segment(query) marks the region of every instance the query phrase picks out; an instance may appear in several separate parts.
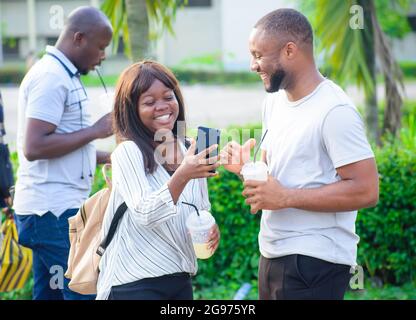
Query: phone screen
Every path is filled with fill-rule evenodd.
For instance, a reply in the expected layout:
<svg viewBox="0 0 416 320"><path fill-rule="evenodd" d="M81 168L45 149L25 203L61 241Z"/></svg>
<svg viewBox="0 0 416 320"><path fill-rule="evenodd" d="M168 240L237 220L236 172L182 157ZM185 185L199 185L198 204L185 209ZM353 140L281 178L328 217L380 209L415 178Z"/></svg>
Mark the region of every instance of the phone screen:
<svg viewBox="0 0 416 320"><path fill-rule="evenodd" d="M215 144L219 145L220 141L220 130L212 128L202 127L198 127L198 132L196 144L196 148L195 155ZM207 158L214 157L218 155L218 148L205 157Z"/></svg>

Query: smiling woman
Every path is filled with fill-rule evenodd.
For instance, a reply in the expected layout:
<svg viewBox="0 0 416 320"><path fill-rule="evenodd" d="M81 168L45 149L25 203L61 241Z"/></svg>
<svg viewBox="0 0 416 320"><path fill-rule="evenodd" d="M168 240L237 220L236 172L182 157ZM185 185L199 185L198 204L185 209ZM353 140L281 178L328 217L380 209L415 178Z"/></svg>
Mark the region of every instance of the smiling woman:
<svg viewBox="0 0 416 320"><path fill-rule="evenodd" d="M120 77L116 88L115 101L115 108L113 116L113 122L116 136L119 141L128 140L134 141L143 154L145 168L152 174L156 168L156 164L154 156L154 152L156 147L155 138L155 134L158 130L165 129L170 130L175 138L178 137L183 140L186 131L185 120L185 114L183 98L178 82L172 72L162 65L152 61L145 61L133 65L125 70ZM178 126L179 121L183 122Z"/></svg>
<svg viewBox="0 0 416 320"><path fill-rule="evenodd" d="M173 89L171 89L165 85L161 81L156 79L148 90L140 97L138 107L138 113L144 125L154 132L161 129L166 129L173 130L177 118L179 113L179 106Z"/></svg>
<svg viewBox="0 0 416 320"><path fill-rule="evenodd" d="M186 221L190 215L195 215L194 209L184 204L190 202L199 210L210 210L206 178L217 174L209 172L220 166L216 159L206 159L205 156L219 146L214 146L195 155L196 144L194 140L190 145L185 140L185 126L178 123L185 120L183 98L177 81L172 72L160 64L152 61L144 61L132 65L124 71L120 77L116 90L113 118L113 125L117 137L118 145L112 155L113 186L107 211L104 218L102 232L104 237L108 232L116 210L124 201L127 206L127 210L120 223L113 241L103 255L100 264L100 272L97 288L97 299L193 299L192 285L190 276L195 274L197 269L196 257L190 236L186 229ZM215 224L209 231L209 248L213 253L219 245L219 230ZM160 153L164 153L164 159L169 161L161 162L156 156ZM159 146L168 145L161 151ZM165 140L158 139L161 133Z"/></svg>

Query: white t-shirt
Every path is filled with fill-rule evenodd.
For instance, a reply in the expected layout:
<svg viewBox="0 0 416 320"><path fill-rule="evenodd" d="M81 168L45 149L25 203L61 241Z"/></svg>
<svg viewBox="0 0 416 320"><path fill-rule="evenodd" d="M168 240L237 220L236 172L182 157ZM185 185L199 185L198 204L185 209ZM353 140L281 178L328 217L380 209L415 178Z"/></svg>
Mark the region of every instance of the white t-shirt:
<svg viewBox="0 0 416 320"><path fill-rule="evenodd" d="M341 88L329 80L325 80L309 95L295 102L289 102L285 91L281 90L266 97L263 108L263 131L269 130L261 148L267 151L267 160L270 174L285 187L302 189L315 188L334 183L340 180L336 168L362 160L375 157L366 138L363 122L354 105ZM259 239L260 250L262 255L268 258L273 258L293 254L301 254L340 264L356 266L356 254L359 238L355 233L355 224L357 211L329 213L308 211L292 208L278 210L263 210Z"/></svg>
<svg viewBox="0 0 416 320"><path fill-rule="evenodd" d="M90 192L96 165L96 151L92 142L68 154L57 158L29 161L25 157L23 151L24 137L28 118L41 120L56 125L56 133L70 133L92 125L90 112L88 106L88 97L79 79L76 75L77 69L66 57L63 53L54 47L47 45L46 52L53 54L62 61L66 68L53 56L46 54L32 67L23 80L19 89L18 111L17 146L19 161L15 193L14 208L17 214L24 215L33 214L42 215L49 211L59 217L66 209L79 208Z"/></svg>

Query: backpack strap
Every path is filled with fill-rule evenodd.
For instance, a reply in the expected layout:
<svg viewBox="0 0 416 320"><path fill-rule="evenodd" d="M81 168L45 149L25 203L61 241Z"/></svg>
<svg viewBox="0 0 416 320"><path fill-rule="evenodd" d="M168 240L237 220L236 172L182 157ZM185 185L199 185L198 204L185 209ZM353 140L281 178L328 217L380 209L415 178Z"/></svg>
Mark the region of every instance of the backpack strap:
<svg viewBox="0 0 416 320"><path fill-rule="evenodd" d="M120 220L123 216L127 209L127 205L124 201L118 208L113 218L107 235L103 240L99 246L96 252L99 256L103 255L106 249L111 242L115 234Z"/></svg>

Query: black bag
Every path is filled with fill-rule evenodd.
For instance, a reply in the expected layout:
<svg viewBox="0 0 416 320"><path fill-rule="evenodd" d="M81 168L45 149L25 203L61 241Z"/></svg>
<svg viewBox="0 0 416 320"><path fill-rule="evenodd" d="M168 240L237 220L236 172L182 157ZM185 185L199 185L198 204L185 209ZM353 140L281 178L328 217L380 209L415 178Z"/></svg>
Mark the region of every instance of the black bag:
<svg viewBox="0 0 416 320"><path fill-rule="evenodd" d="M12 165L10 161L10 155L8 145L0 143L0 200L10 197L10 189L14 184L13 172Z"/></svg>

